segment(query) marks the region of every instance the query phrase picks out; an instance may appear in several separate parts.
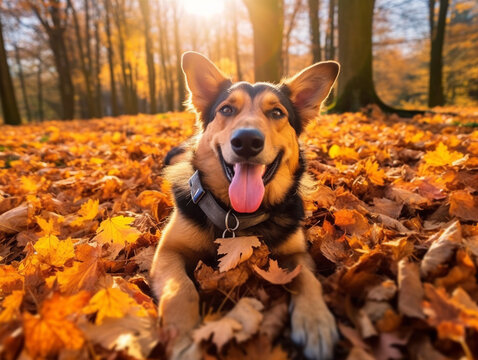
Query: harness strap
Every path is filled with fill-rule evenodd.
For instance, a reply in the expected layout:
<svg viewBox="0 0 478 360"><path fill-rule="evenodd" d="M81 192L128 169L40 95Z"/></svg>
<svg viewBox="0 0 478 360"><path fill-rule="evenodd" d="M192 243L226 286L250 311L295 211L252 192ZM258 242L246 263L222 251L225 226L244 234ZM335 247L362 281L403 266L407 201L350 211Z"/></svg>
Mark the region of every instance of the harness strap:
<svg viewBox="0 0 478 360"><path fill-rule="evenodd" d="M192 200L194 204L197 204L215 226L222 231L226 230L226 218L227 220L229 229L237 228L237 231L243 230L254 226L265 221L269 218L269 214L265 212L261 211L246 215L242 215L229 211L234 216L228 216L228 212L223 209L217 202L212 194L208 191L204 189L200 180L199 172L197 169L189 180L190 191Z"/></svg>

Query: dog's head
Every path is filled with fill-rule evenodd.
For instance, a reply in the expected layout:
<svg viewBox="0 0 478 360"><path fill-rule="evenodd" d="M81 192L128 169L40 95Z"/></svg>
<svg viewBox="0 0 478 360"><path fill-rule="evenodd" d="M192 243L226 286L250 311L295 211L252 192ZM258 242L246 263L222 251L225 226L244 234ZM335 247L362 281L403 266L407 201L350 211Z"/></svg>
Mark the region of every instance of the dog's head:
<svg viewBox="0 0 478 360"><path fill-rule="evenodd" d="M318 115L321 104L328 95L339 72L339 65L335 62L323 62L312 65L291 78L276 85L269 83L258 83L252 84L245 82L233 83L219 71L213 63L203 56L194 52L186 52L182 59L182 67L185 74L189 93L189 104L197 113L202 129L194 155L193 165L202 172L204 183L218 198L238 212L251 214L261 206L266 207L281 202L296 180L300 154L298 138L307 123Z"/></svg>

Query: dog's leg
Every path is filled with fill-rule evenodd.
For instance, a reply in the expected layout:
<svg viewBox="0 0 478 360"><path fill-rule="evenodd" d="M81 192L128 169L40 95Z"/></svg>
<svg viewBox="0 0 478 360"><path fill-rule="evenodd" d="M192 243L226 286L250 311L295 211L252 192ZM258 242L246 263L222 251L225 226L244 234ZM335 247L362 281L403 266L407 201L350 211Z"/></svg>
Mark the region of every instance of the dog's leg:
<svg viewBox="0 0 478 360"><path fill-rule="evenodd" d="M181 217L174 214L164 233L155 255L151 272L152 288L159 301L159 314L162 327L170 331L173 338L173 342L171 360L200 360L200 349L192 342L191 331L200 323L199 304L199 296L194 284L187 274L186 267L196 260L195 254L200 250L204 251L204 244L206 237L197 227L185 221Z"/></svg>
<svg viewBox="0 0 478 360"><path fill-rule="evenodd" d="M335 320L324 301L322 293L322 286L314 274L314 265L312 259L305 249L305 241L302 228L296 233L278 250L281 262L289 268L293 268L298 265L302 265L302 269L291 285L292 293L290 307L292 331L292 340L298 344L304 346L304 354L309 359L333 359L334 347L338 339L338 334Z"/></svg>

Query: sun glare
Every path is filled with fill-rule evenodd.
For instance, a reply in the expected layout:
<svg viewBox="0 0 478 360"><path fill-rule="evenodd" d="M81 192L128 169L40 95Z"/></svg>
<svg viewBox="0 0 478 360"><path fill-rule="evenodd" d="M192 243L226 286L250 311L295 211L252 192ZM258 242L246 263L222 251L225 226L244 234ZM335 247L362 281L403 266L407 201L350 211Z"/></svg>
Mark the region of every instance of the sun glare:
<svg viewBox="0 0 478 360"><path fill-rule="evenodd" d="M223 11L226 0L181 0L183 4L186 11L191 14L203 17L208 17L216 15Z"/></svg>

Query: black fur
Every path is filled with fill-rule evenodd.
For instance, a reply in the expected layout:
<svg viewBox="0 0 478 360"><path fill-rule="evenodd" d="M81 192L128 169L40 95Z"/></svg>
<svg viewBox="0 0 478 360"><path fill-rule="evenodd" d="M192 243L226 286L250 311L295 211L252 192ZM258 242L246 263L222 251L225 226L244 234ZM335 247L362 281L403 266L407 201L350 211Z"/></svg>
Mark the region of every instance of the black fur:
<svg viewBox="0 0 478 360"><path fill-rule="evenodd" d="M240 89L246 92L252 99L259 94L267 90L273 92L279 99L282 105L286 108L289 115L289 122L299 136L302 131L302 124L299 116L289 97L290 95L290 89L284 84L279 86L269 83L259 83L251 84L247 82L241 82L233 84L229 81L222 83L221 85L221 89L216 98L207 109L203 115L203 128L205 129L209 123L213 121L216 115L217 107L235 90Z"/></svg>
<svg viewBox="0 0 478 360"><path fill-rule="evenodd" d="M301 152L299 156L299 166L294 175L294 182L281 203L268 207L262 207L257 211L265 211L270 214L270 218L264 222L248 229L244 230L244 234L257 235L269 246L273 248L278 246L285 241L301 226L305 216L303 202L298 192L300 181L305 171L305 161ZM213 229L215 227L209 220L200 207L192 202L190 193L181 186L173 186L173 191L177 207L182 214L204 230ZM222 237L222 231L215 229L215 237ZM219 205L226 209L226 206L216 198ZM205 189L210 191L212 189Z"/></svg>
<svg viewBox="0 0 478 360"><path fill-rule="evenodd" d="M179 145L181 146L174 147L167 153L163 161L165 166L170 165L172 159L176 156L184 153L186 150L183 146Z"/></svg>

